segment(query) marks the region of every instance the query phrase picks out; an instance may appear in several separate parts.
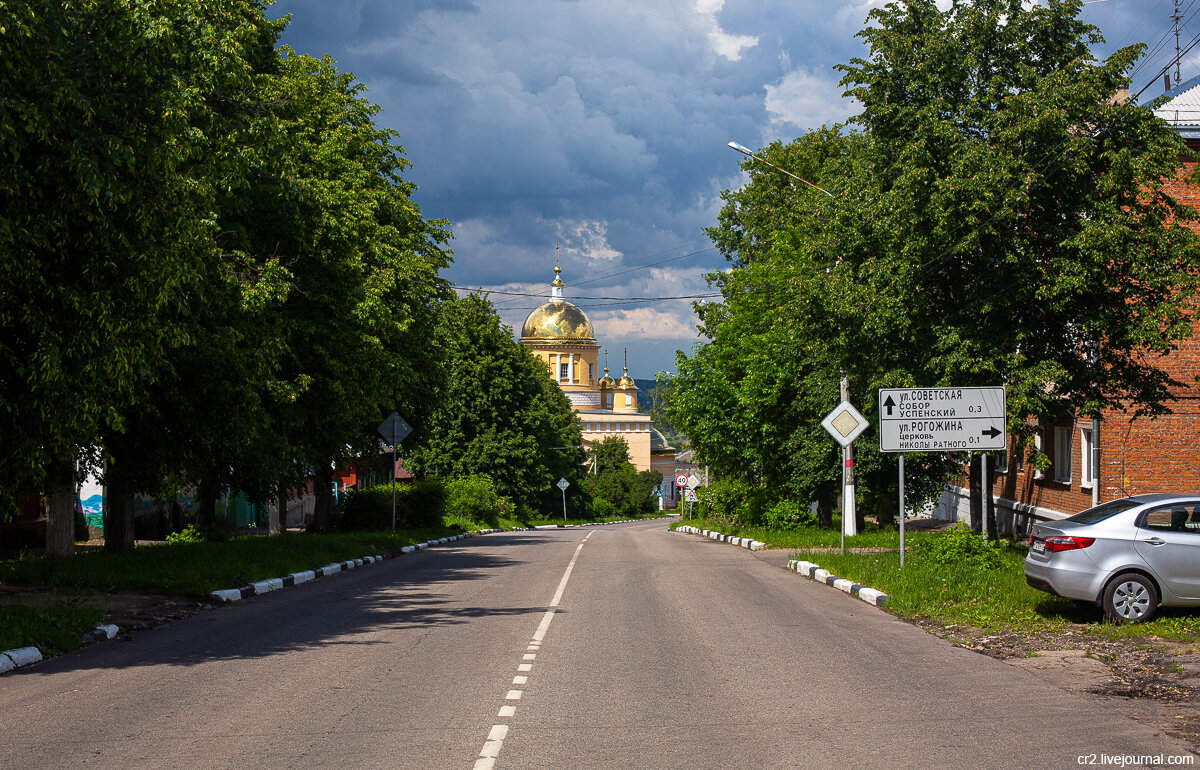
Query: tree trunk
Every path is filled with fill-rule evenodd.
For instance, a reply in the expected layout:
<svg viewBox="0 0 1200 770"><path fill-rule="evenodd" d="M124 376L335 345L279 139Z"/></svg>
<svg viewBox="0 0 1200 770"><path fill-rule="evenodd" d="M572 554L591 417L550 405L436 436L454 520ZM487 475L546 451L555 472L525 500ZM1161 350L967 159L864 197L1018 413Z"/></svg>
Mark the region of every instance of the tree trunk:
<svg viewBox="0 0 1200 770"><path fill-rule="evenodd" d="M52 556L68 557L74 555L75 497L75 484L73 470L69 463L58 464L49 470L47 494L48 501L45 535L45 554Z"/></svg>
<svg viewBox="0 0 1200 770"><path fill-rule="evenodd" d="M134 491L126 475L122 470L119 458L109 460L105 475L105 499L104 512L105 534L105 550L109 552L132 552L135 546L134 525Z"/></svg>
<svg viewBox="0 0 1200 770"><path fill-rule="evenodd" d="M324 532L329 531L332 521L332 467L330 463L319 464L314 477L315 481L315 506L313 520L309 528L312 532Z"/></svg>
<svg viewBox="0 0 1200 770"><path fill-rule="evenodd" d="M895 497L880 477L879 489L877 489L876 504L876 515L879 528L889 528L895 524L896 520L897 506Z"/></svg>
<svg viewBox="0 0 1200 770"><path fill-rule="evenodd" d="M216 526L216 509L217 490L209 483L201 482L197 490L197 509L195 519L195 528L202 532L213 530Z"/></svg>
<svg viewBox="0 0 1200 770"><path fill-rule="evenodd" d="M969 512L971 530L981 533L982 521L982 488L980 484L980 471L981 453L973 452L968 466Z"/></svg>
<svg viewBox="0 0 1200 770"><path fill-rule="evenodd" d="M819 527L829 529L833 528L833 491L831 487L826 486L821 488L818 494L817 505L817 519Z"/></svg>
<svg viewBox="0 0 1200 770"><path fill-rule="evenodd" d="M268 506L268 534L273 535L282 534L286 528L286 518L289 495L287 488L281 488L278 493L275 505L273 509Z"/></svg>

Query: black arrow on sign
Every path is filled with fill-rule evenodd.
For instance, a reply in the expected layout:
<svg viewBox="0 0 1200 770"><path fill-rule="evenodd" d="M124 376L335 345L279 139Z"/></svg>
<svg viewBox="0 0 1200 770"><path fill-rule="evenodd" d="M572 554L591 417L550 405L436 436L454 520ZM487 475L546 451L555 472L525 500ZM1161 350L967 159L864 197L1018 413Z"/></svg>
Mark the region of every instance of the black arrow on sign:
<svg viewBox="0 0 1200 770"><path fill-rule="evenodd" d="M994 438L999 435L1003 432L999 430L994 427L989 427L988 430L981 431L981 434L989 436L990 438Z"/></svg>
<svg viewBox="0 0 1200 770"><path fill-rule="evenodd" d="M887 415L890 416L892 415L892 410L895 405L891 395L889 395L883 404L887 409Z"/></svg>

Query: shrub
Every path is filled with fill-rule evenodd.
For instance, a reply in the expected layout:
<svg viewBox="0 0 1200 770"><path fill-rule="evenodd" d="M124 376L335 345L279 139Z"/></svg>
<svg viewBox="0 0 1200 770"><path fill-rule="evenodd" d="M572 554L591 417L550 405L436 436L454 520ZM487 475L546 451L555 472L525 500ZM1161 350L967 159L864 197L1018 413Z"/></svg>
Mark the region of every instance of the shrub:
<svg viewBox="0 0 1200 770"><path fill-rule="evenodd" d="M936 536L930 538L921 544L918 557L923 561L945 567L963 565L973 568L995 569L1001 565L1001 555L999 550L965 525L960 523L953 526Z"/></svg>
<svg viewBox="0 0 1200 770"><path fill-rule="evenodd" d="M617 510L613 504L604 498L595 498L592 503L592 516L598 519L608 519L617 517Z"/></svg>
<svg viewBox="0 0 1200 770"><path fill-rule="evenodd" d="M493 480L487 475L480 474L456 478L450 481L445 487L445 520L448 525L461 527L465 529L482 527L493 528L498 526L500 518L508 513L512 508L511 502L496 491Z"/></svg>
<svg viewBox="0 0 1200 770"><path fill-rule="evenodd" d="M337 518L338 528L344 531L379 531L390 530L392 525L392 486L388 484L373 487L350 490L340 505ZM427 479L416 483L396 487L396 528L401 529L423 529L437 526L441 524L445 506L446 490L443 483L436 479Z"/></svg>
<svg viewBox="0 0 1200 770"><path fill-rule="evenodd" d="M816 516L798 502L789 500L781 500L776 502L764 511L761 518L761 525L768 529L780 531L796 531L816 524Z"/></svg>
<svg viewBox="0 0 1200 770"><path fill-rule="evenodd" d="M197 530L191 523L182 530L178 532L168 533L165 537L166 541L171 544L190 543L197 543L202 542L204 538L199 530Z"/></svg>
<svg viewBox="0 0 1200 770"><path fill-rule="evenodd" d="M760 524L765 506L765 492L761 487L742 480L719 480L697 490L698 502L698 511L700 516L728 522L732 525L750 527L756 526Z"/></svg>

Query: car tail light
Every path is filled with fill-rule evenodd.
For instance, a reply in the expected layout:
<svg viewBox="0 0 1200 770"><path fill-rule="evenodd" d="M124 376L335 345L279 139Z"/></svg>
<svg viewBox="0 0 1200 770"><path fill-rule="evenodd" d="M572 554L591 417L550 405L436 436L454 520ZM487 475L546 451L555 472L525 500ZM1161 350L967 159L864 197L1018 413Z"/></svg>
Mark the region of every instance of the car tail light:
<svg viewBox="0 0 1200 770"><path fill-rule="evenodd" d="M1049 536L1044 539L1045 546L1047 551L1056 552L1080 549L1089 547L1095 542L1095 538L1080 537L1074 536Z"/></svg>

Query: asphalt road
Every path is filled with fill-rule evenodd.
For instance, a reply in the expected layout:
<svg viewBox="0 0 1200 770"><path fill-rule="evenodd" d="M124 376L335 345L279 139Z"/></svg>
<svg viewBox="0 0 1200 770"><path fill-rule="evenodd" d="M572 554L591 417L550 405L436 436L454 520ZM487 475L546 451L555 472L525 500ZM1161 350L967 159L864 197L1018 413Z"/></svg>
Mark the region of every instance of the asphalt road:
<svg viewBox="0 0 1200 770"><path fill-rule="evenodd" d="M1129 719L1098 698L1068 693L1012 666L953 646L844 594L772 566L744 549L666 530L664 521L591 528L498 534L472 538L221 608L117 642L101 644L0 677L0 767L357 768L686 768L1077 767L1137 756L1193 756L1186 745Z"/></svg>

